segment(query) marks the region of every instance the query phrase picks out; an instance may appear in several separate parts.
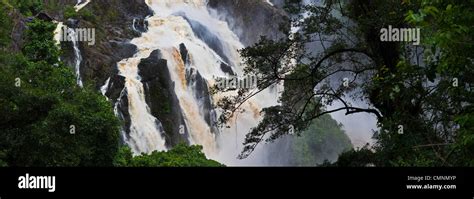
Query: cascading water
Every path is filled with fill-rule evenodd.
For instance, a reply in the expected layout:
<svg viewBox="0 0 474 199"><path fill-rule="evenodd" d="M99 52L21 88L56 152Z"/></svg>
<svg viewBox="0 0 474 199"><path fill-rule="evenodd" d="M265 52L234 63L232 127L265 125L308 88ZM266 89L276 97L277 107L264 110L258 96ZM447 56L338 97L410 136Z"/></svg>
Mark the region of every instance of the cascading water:
<svg viewBox="0 0 474 199"><path fill-rule="evenodd" d="M111 80L110 76L106 81L104 85L100 88L100 90L102 94L103 95L105 96L110 83L110 78Z"/></svg>
<svg viewBox="0 0 474 199"><path fill-rule="evenodd" d="M141 59L146 57L150 54L140 50L134 57L122 60L118 64L120 75L125 76L125 87L127 95L131 123L130 127L129 138L124 141L132 148L135 153L148 153L157 150L166 150L165 141L162 135L164 131L160 121L155 118L150 112L148 105L146 104L144 88L139 75L138 74L138 65Z"/></svg>
<svg viewBox="0 0 474 199"><path fill-rule="evenodd" d="M75 30L71 28L67 28L68 37L71 37L67 40L72 41L75 58L74 63L75 68L76 80L77 84L81 87L83 87L83 85L80 73L80 66L83 58L82 57L81 52L79 48L79 38ZM63 38L64 32L63 34L64 28L65 27L63 23L64 22L60 22L54 21L58 24L55 31L54 32L54 40L56 41L56 45L58 45L59 46L61 41L65 40L67 38ZM75 7L76 13L90 2L90 0L88 0L85 2L81 1L83 0L78 0L76 5Z"/></svg>
<svg viewBox="0 0 474 199"><path fill-rule="evenodd" d="M82 0L77 0L77 2L75 6L74 7L76 11L77 12L87 5L89 3L90 3L91 0L84 0L86 1Z"/></svg>
<svg viewBox="0 0 474 199"><path fill-rule="evenodd" d="M260 121L259 109L277 103L277 96L269 91L263 92L243 106L247 111L239 114L229 129L222 129L219 136L212 132L212 127L205 121L200 99L195 96L196 91L186 78L186 73L192 69L198 72L211 87L214 83L213 76L227 76L221 69L221 64L225 63L232 66L232 70L238 75L243 75L240 56L237 50L244 47L225 22L219 20L210 14L207 8L207 1L203 0L147 0L146 2L155 14L147 19L149 24L148 31L143 33L141 37L133 39L131 43L137 46L138 52L134 57L123 60L118 64L120 74L126 78L126 86L129 102L129 109L131 120L131 125L129 137L126 141L136 153L147 152L154 150L166 150L164 138L160 135L164 132L156 118L152 116L146 103L143 88L138 72L138 65L141 59L146 58L155 50L160 50L162 57L168 61L171 80L175 82L174 90L183 113L185 124L189 130L189 143L202 145L207 156L227 164L236 164L236 157L241 150L240 144L236 146L236 142L242 143L245 134ZM182 59L179 49L179 44L184 44L189 53L187 65ZM214 102L226 94L217 94L212 98ZM220 47L220 52L210 46L217 43ZM212 30L212 35L206 35L206 30ZM206 42L206 38L212 38L212 43Z"/></svg>
<svg viewBox="0 0 474 199"><path fill-rule="evenodd" d="M270 0L266 0L266 4L267 3L272 6L274 6L274 5Z"/></svg>
<svg viewBox="0 0 474 199"><path fill-rule="evenodd" d="M67 29L68 33L68 36L72 38L69 39L72 41L74 51L75 59L75 64L74 62L75 68L76 80L77 84L81 87L83 87L83 85L80 72L80 66L82 61L82 57L81 52L79 48L79 39L77 35L75 30L71 28L69 28Z"/></svg>

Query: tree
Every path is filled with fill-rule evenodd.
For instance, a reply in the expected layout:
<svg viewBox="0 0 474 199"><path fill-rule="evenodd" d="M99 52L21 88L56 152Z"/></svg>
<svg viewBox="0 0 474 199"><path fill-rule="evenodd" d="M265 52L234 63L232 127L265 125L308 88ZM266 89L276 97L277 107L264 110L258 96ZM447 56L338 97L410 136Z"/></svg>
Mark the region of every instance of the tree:
<svg viewBox="0 0 474 199"><path fill-rule="evenodd" d="M472 91L474 80L474 54L474 29L472 28L474 24L474 15L472 11L474 4L472 1L457 1L453 0L433 1L419 0L418 3L422 5L417 11L409 11L406 18L409 23L422 27L423 33L423 42L426 49L425 53L427 65L440 76L437 90L434 95L435 98L433 104L437 106L439 113L434 112L435 118L440 121L446 121L456 125L455 130L443 135L448 138L444 145L433 146L442 156L443 165L449 165L448 163L459 166L474 166L474 162L471 158L474 154L474 115L473 108L474 94ZM449 126L449 124L443 124L443 126Z"/></svg>
<svg viewBox="0 0 474 199"><path fill-rule="evenodd" d="M287 28L281 30L288 35L277 42L262 38L260 42L241 51L247 66L244 72L257 74L259 84L257 91L241 89L238 96L224 98L217 103L225 112L218 120L224 125L240 108L242 104L259 92L278 83L284 83L285 90L280 98L281 105L262 109L264 117L259 125L248 133L241 158L247 157L261 141L272 141L288 133L289 123L298 131L306 129L312 120L337 111L343 111L347 114L367 113L375 115L378 119L379 130L374 135L377 140L374 150L376 159L366 160L371 161L360 165L374 164L380 166L426 166L459 165L473 161L466 158L472 155L472 110L472 32L466 28L472 26L472 3L455 1L449 6L449 1L437 1L433 4L426 1L368 1L364 0L344 1L327 1L322 5L304 5L299 1L287 1L287 11L292 14L293 30L299 27L298 31L291 31ZM423 28L422 46L413 46L407 43L397 42L385 42L380 40L380 30L390 25L397 28ZM438 18L424 17L436 13L436 6L447 10L456 8L461 12L449 11ZM360 99L369 103L369 107L356 107L351 104L351 99ZM456 164L449 160L457 150L463 151L464 155ZM453 77L459 77L463 86L453 87ZM452 39L458 44L443 46L444 38ZM341 107L327 110L327 106L339 102ZM409 17L426 24L410 23ZM421 8L422 13L415 15L413 11ZM433 38L436 42L434 47L430 42ZM453 64L459 66L447 70ZM349 81L347 85L343 84L345 78ZM457 145L456 149L446 147Z"/></svg>
<svg viewBox="0 0 474 199"><path fill-rule="evenodd" d="M42 2L39 0L16 0L12 2L14 3L14 4L22 14L26 16L30 16L35 15L41 11L43 6Z"/></svg>
<svg viewBox="0 0 474 199"><path fill-rule="evenodd" d="M121 167L218 167L225 166L215 161L207 159L205 155L202 151L202 146L195 145L191 146L187 146L186 144L179 144L169 151L166 152L162 151L161 152L155 151L150 154L143 154L133 157L130 147L122 147L116 157L114 165Z"/></svg>
<svg viewBox="0 0 474 199"><path fill-rule="evenodd" d="M6 48L9 43L10 45L10 29L6 27L11 27L11 22L8 18L8 16L7 14L11 9L12 8L7 5L0 4L0 50L3 50L3 48Z"/></svg>
<svg viewBox="0 0 474 199"><path fill-rule="evenodd" d="M338 123L328 115L324 115L311 123L307 130L300 133L301 135L294 138L292 145L291 151L294 163L297 166L315 166L324 163L325 161L332 162L336 161L338 156L344 152L351 150L353 146L349 138L342 129L342 125Z"/></svg>
<svg viewBox="0 0 474 199"><path fill-rule="evenodd" d="M26 41L21 54L11 54L3 51L0 61L0 114L0 151L4 152L4 161L10 166L112 166L114 158L119 148L119 123L108 101L90 86L83 89L75 85L75 78L72 70L59 61L59 51L53 41L53 32L56 26L50 22L35 19L27 26Z"/></svg>

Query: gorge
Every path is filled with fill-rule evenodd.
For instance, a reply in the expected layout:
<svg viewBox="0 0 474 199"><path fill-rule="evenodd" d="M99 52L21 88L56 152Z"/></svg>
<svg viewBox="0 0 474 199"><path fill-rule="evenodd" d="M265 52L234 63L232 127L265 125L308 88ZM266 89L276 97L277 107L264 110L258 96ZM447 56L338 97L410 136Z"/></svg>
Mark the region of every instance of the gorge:
<svg viewBox="0 0 474 199"><path fill-rule="evenodd" d="M126 11L115 31L104 38L99 35L97 46L88 46L84 43L72 43L73 55L63 57L75 66L78 84L82 85L81 75L85 81L96 86L113 104L115 113L124 123L121 134L123 142L129 146L135 154L167 150L179 143L202 145L205 155L227 165L287 165L289 161L279 161L292 156L289 148L276 154L277 145L289 146L293 142L290 137L279 143L260 145L251 156L242 160L236 158L243 148L242 143L247 133L256 126L261 118L260 109L276 105L282 88L272 87L261 92L242 106L245 111L237 114L227 128L218 128L216 124L218 116L223 113L214 105L217 100L229 95L236 95L236 92L219 92L211 95L211 89L216 83L215 77L244 76L244 70L238 50L256 43L262 35L275 40L285 35L279 32L279 25L284 23L289 16L279 7L280 3L270 4L266 1L252 1L160 0L147 0L119 4L120 9L131 5L134 9ZM98 2L92 0L77 4L76 11L80 12L89 9L96 12ZM78 22L78 26L91 28L93 24L84 19ZM111 27L96 27L99 33L102 28L110 31ZM252 12L252 18L245 14L246 10ZM346 147L335 150L342 152ZM72 23L70 19L64 23ZM112 56L106 55L113 51Z"/></svg>

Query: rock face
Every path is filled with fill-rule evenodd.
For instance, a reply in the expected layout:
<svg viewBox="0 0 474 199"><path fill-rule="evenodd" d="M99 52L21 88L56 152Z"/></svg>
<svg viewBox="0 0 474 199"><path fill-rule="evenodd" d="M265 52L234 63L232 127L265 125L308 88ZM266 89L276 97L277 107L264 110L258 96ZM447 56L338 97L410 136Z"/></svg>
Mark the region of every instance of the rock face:
<svg viewBox="0 0 474 199"><path fill-rule="evenodd" d="M197 21L190 19L183 14L181 14L190 25L195 35L201 40L205 43L215 52L221 57L224 62L229 63L230 63L230 61L223 51L223 45L218 37L210 30L208 28Z"/></svg>
<svg viewBox="0 0 474 199"><path fill-rule="evenodd" d="M139 69L139 75L141 76L144 87L147 103L150 108L152 115L156 117L162 124L166 133L166 144L168 147L173 146L181 142L187 143L188 132L185 123L181 108L180 109L179 101L174 92L175 83L171 80L167 62L167 60L163 59L159 50L154 50L147 59L142 59L138 67Z"/></svg>
<svg viewBox="0 0 474 199"><path fill-rule="evenodd" d="M276 7L280 9L283 9L285 2L285 0L270 0L271 3Z"/></svg>
<svg viewBox="0 0 474 199"><path fill-rule="evenodd" d="M77 17L65 19L63 14L65 6L73 6L78 2L75 0L57 0L51 1L45 0L46 8L51 7L56 8L45 11L57 21L63 21L69 28L91 28L95 29L95 44L90 46L85 42L79 42L79 47L83 60L80 67L80 72L84 83L93 85L98 89L103 86L106 80L110 78L105 94L111 101L111 106L116 107L116 113L120 119L124 122L123 131L128 132L130 127L131 122L128 108L128 102L127 91L124 87L125 81L125 77L118 75L117 63L125 58L131 57L135 54L137 50L136 46L130 43L131 39L140 36L141 32L146 31L147 27L146 17L153 14L143 0L111 1L96 0L92 1L79 12ZM74 66L75 57L72 42L61 42L62 54L61 59L70 66ZM123 135L128 136L127 132Z"/></svg>
<svg viewBox="0 0 474 199"><path fill-rule="evenodd" d="M58 21L64 21L63 14L66 7L70 6L74 6L77 2L77 0L43 0L42 2L46 12L54 19Z"/></svg>
<svg viewBox="0 0 474 199"><path fill-rule="evenodd" d="M84 82L91 84L97 88L100 88L108 78L116 75L118 71L116 67L117 62L125 58L133 56L136 52L136 48L128 42L135 37L140 36L141 31L146 30L146 23L144 19L153 13L143 0L111 1L103 1L97 0L91 2L78 13L79 17L75 18L78 28L91 28L95 29L95 45L90 45L86 42L80 42L80 49L84 61L81 64L81 74ZM74 54L70 42L62 42L62 46L64 53L63 58L70 66L74 61ZM62 14L56 17L65 21L71 21L71 19L63 19ZM91 17L82 13L92 13ZM74 1L68 5L73 5L78 1Z"/></svg>
<svg viewBox="0 0 474 199"><path fill-rule="evenodd" d="M127 91L124 87L125 78L118 74L117 63L125 58L132 57L138 49L129 41L148 29L146 17L153 14L144 0L109 1L101 0L93 0L78 13L74 19L65 19L63 14L66 6L73 6L78 2L74 0L44 0L48 8L45 13L55 20L65 22L68 26L80 28L95 28L95 45L89 46L87 42L79 42L79 47L83 60L80 67L82 80L86 84L90 84L99 89L110 79L105 94L111 101L117 114L124 121L123 134L127 137L131 122L128 107ZM179 100L174 92L175 83L171 80L167 60L163 59L159 50L155 50L147 59L142 59L139 65L139 71L145 91L146 101L152 114L161 122L166 133L166 145L170 147L182 142L188 142L189 135L184 119L183 112L179 104ZM253 44L258 41L262 34L275 40L283 35L278 33L279 25L276 21L286 22L286 16L283 11L263 1L251 0L209 0L209 9L217 11L224 21L228 22L232 29L246 46ZM182 59L186 66L186 78L188 86L194 90L194 98L198 99L200 110L205 120L211 127L213 133L219 133L215 125L217 116L213 108L207 82L199 72L189 66L188 48L182 43L179 48ZM222 58L221 70L233 76L235 73L229 65L230 60L222 50L222 45L216 35L204 26L190 18L186 18L197 37L207 44ZM75 57L71 42L62 42L61 47L63 51L62 60L73 67ZM17 45L21 46L20 39Z"/></svg>
<svg viewBox="0 0 474 199"><path fill-rule="evenodd" d="M114 102L113 106L117 115L124 123L122 128L122 132L123 131L127 133L123 134L127 136L130 128L131 122L130 116L128 108L129 108L128 103L127 91L125 88L125 77L116 74L111 77L110 78L109 83L106 89L105 96L106 96Z"/></svg>
<svg viewBox="0 0 474 199"><path fill-rule="evenodd" d="M189 61L188 51L185 45L182 43L179 47L181 56L183 61L186 66L186 76L187 86L191 88L194 92L194 97L199 101L200 112L204 115L204 119L211 128L211 132L217 134L219 131L216 126L217 118L217 114L213 108L209 88L207 82L197 70L189 67L190 62Z"/></svg>
<svg viewBox="0 0 474 199"><path fill-rule="evenodd" d="M269 4L263 0L209 0L209 7L216 10L222 18L223 20L227 21L231 28L239 37L245 46L249 46L259 41L260 36L265 36L270 39L277 39L285 36L279 32L280 23L289 27L288 18L287 14L282 10Z"/></svg>
<svg viewBox="0 0 474 199"><path fill-rule="evenodd" d="M10 49L15 52L17 52L21 51L21 49L24 43L24 39L23 35L27 27L26 26L26 20L21 17L23 17L18 11L14 10L8 13L9 16L12 20L14 24L11 35L12 37L12 43Z"/></svg>

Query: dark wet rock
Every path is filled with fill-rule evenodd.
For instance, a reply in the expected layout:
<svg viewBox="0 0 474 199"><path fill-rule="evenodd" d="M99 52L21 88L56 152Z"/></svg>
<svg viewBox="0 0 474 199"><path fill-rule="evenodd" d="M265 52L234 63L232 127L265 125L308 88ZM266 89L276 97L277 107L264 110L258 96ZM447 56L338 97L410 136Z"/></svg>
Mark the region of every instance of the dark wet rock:
<svg viewBox="0 0 474 199"><path fill-rule="evenodd" d="M190 25L192 29L194 34L201 40L205 43L215 52L222 58L224 62L229 63L230 63L230 61L223 51L224 48L222 43L218 36L217 36L207 27L197 21L193 20L189 18L183 13L177 13L176 15L182 16Z"/></svg>
<svg viewBox="0 0 474 199"><path fill-rule="evenodd" d="M11 35L12 39L11 49L13 52L17 52L21 51L21 49L24 43L24 38L23 34L27 28L26 23L27 23L26 19L22 18L22 16L17 10L13 10L8 13L8 16L12 19L13 27Z"/></svg>
<svg viewBox="0 0 474 199"><path fill-rule="evenodd" d="M92 1L79 12L77 18L64 19L64 9L68 6L73 6L78 2L75 0L43 0L46 13L57 21L61 21L70 28L95 28L95 45L88 45L88 42L79 42L79 47L83 60L80 67L81 76L85 84L92 84L98 89L103 86L107 79L111 78L107 89L106 96L111 100L111 107L117 103L117 113L124 123L123 130L128 133L130 125L130 117L128 109L128 103L127 92L124 88L125 78L118 74L117 63L125 58L132 57L137 51L136 46L129 43L131 39L140 36L142 31L146 31L147 27L146 17L153 14L152 12L143 0L111 1L101 1L103 0ZM72 68L75 63L75 58L72 42L61 42L62 54L61 59ZM93 13L92 17L84 15L86 13ZM57 8L49 9L53 7Z"/></svg>
<svg viewBox="0 0 474 199"><path fill-rule="evenodd" d="M120 94L119 97L114 105L117 109L117 115L119 119L123 121L123 124L122 129L125 133L126 138L128 139L130 138L129 135L131 123L130 115L129 110L129 103L127 95L128 95L126 89L123 89Z"/></svg>
<svg viewBox="0 0 474 199"><path fill-rule="evenodd" d="M116 49L116 53L114 54L115 60L120 59L121 59L124 57L132 57L136 52L137 54L137 47L129 42L130 41L120 41L112 40L108 42L111 46L111 48Z"/></svg>
<svg viewBox="0 0 474 199"><path fill-rule="evenodd" d="M65 25L69 28L75 28L79 27L80 20L76 19L68 19L64 22L64 26Z"/></svg>
<svg viewBox="0 0 474 199"><path fill-rule="evenodd" d="M122 94L122 92L125 86L125 77L124 77L120 75L115 75L110 78L108 86L106 89L105 96L106 96L115 103L121 96Z"/></svg>
<svg viewBox="0 0 474 199"><path fill-rule="evenodd" d="M223 72L227 74L232 76L236 74L235 73L232 68L232 67L224 63L221 63L220 67Z"/></svg>
<svg viewBox="0 0 474 199"><path fill-rule="evenodd" d="M161 123L166 133L166 145L169 147L173 146L181 142L187 143L189 135L185 123L181 108L179 105L179 101L174 91L175 84L171 79L167 63L167 60L163 59L159 50L154 50L147 59L142 59L139 65L139 75L141 76L144 87L147 103L150 108L152 115L156 117ZM180 126L184 127L184 135L180 134Z"/></svg>
<svg viewBox="0 0 474 199"><path fill-rule="evenodd" d="M136 48L131 44L127 43L132 39L141 35L141 33L134 30L133 22L135 18L135 27L144 27L146 17L153 14L146 4L144 0L130 0L126 1L92 1L78 13L79 17L76 19L64 19L61 13L53 13L52 16L56 16L60 21L64 21L68 27L79 28L95 28L95 45L89 45L88 42L79 42L79 48L84 61L81 64L81 75L84 83L94 85L98 90L108 78L116 75L116 64L123 59L130 57L136 52ZM75 58L71 42L62 42L61 47L63 50L62 60L66 62L69 66L74 66ZM93 17L82 17L82 12L89 12L94 14ZM75 5L78 1L71 1L69 5ZM61 1L60 5L66 1Z"/></svg>
<svg viewBox="0 0 474 199"><path fill-rule="evenodd" d="M216 127L216 114L213 109L210 95L207 82L196 69L192 68L187 69L186 77L188 86L192 87L195 99L197 99L200 109L201 115L203 115L206 122L211 128L212 133L216 133L219 131Z"/></svg>
<svg viewBox="0 0 474 199"><path fill-rule="evenodd" d="M187 64L186 71L186 76L187 86L192 88L194 96L197 100L199 104L201 115L203 115L206 122L211 128L212 133L218 133L218 129L216 127L216 115L215 110L213 110L211 98L210 93L207 82L201 74L194 68L190 68ZM184 60L188 60L188 50L184 44L180 44L180 48L181 56ZM189 61L185 61L186 65Z"/></svg>
<svg viewBox="0 0 474 199"><path fill-rule="evenodd" d="M104 95L110 100L111 104L112 107L117 108L116 111L117 115L124 123L121 130L125 131L127 136L128 136L129 131L131 123L131 119L130 119L127 91L125 87L125 77L124 77L120 75L115 75L111 77L110 78L109 83L106 89L106 91Z"/></svg>
<svg viewBox="0 0 474 199"><path fill-rule="evenodd" d="M246 1L224 0L209 0L209 7L216 10L223 18L223 20L227 21L230 27L239 37L245 46L249 46L259 41L261 36L266 36L267 38L276 40L285 36L279 31L281 23L288 27L289 27L288 18L287 14L282 10L272 6L262 0L258 1Z"/></svg>
<svg viewBox="0 0 474 199"><path fill-rule="evenodd" d="M48 14L44 12L41 12L37 14L36 15L35 17L42 20L47 21L53 21L54 19Z"/></svg>
<svg viewBox="0 0 474 199"><path fill-rule="evenodd" d="M190 60L189 62L189 56L188 51L186 47L182 42L179 46L180 52L181 57L185 65L189 64Z"/></svg>
<svg viewBox="0 0 474 199"><path fill-rule="evenodd" d="M274 6L280 9L283 9L284 8L285 0L270 0Z"/></svg>
<svg viewBox="0 0 474 199"><path fill-rule="evenodd" d="M144 32L148 31L148 25L149 25L147 20L143 18L135 18L134 17L132 26L135 31L140 32Z"/></svg>

